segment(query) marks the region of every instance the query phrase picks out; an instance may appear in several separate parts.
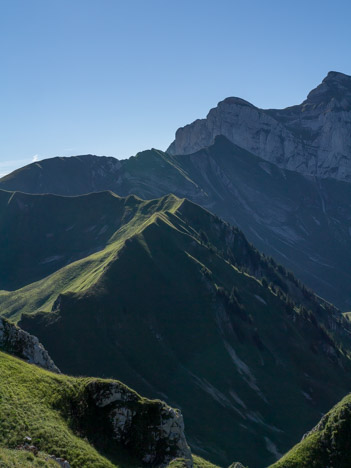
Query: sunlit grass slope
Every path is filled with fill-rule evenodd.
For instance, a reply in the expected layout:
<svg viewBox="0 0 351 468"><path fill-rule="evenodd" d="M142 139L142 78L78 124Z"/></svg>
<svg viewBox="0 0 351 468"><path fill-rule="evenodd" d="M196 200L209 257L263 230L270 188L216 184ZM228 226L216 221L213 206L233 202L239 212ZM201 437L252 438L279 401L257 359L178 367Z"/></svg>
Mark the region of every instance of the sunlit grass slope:
<svg viewBox="0 0 351 468"><path fill-rule="evenodd" d="M54 461L49 459L48 455L41 452L36 457L31 453L25 451L5 449L0 447L0 467L3 468L58 468L58 464Z"/></svg>
<svg viewBox="0 0 351 468"><path fill-rule="evenodd" d="M84 387L88 380L68 377L64 375L56 375L4 353L0 352L0 447L13 448L22 443L25 436L31 436L34 445L44 452L68 459L73 467L100 467L126 466L122 463L114 464L101 454L87 440L83 435L79 436L73 429L74 423L70 409L70 404L79 399L80 393L83 401ZM24 455L14 452L6 454L8 460L24 459Z"/></svg>

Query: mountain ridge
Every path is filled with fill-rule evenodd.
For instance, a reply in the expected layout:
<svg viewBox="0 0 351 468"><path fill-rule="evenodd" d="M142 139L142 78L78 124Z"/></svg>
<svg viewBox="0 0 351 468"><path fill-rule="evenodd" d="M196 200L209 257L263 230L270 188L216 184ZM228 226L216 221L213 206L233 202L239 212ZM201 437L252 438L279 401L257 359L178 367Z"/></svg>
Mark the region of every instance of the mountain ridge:
<svg viewBox="0 0 351 468"><path fill-rule="evenodd" d="M347 311L351 305L351 258L350 239L351 225L350 214L351 184L333 179L316 178L279 168L272 163L265 161L230 142L224 136L218 136L212 146L190 155L172 156L157 150L148 150L120 163L118 171L109 174L107 178L98 171L99 157L95 157L95 169L92 173L90 166L85 169L90 174L88 178L81 174L74 158L56 161L55 169L48 166L46 160L41 162L42 169L28 165L23 178L21 170L5 180L0 179L0 186L30 192L40 191L76 195L84 188L83 193L101 190L111 190L122 197L133 193L144 199L155 199L171 192L181 198L187 198L209 210L241 229L252 243L292 271L304 282L322 296ZM73 164L69 179L66 175L66 170L61 169L61 164L68 167ZM39 191L37 183L39 179L47 181ZM34 167L35 171L30 178L27 174ZM37 171L42 171L43 177L37 177Z"/></svg>

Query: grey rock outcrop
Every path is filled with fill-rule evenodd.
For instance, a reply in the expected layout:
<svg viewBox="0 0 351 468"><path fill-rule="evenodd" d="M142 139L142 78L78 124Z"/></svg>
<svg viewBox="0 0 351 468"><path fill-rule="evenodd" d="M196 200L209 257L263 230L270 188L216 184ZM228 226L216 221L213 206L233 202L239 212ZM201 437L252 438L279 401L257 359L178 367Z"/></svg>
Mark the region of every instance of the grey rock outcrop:
<svg viewBox="0 0 351 468"><path fill-rule="evenodd" d="M310 175L351 181L351 76L336 72L330 72L319 86L310 92L307 98L302 104L279 110L274 109L268 110L261 109L240 98L231 97L220 102L216 108L211 109L206 119L197 120L191 124L177 130L175 140L167 150L171 154L190 154L212 144L217 135L223 135L239 146L281 167Z"/></svg>
<svg viewBox="0 0 351 468"><path fill-rule="evenodd" d="M168 406L160 400L150 401L146 404L142 402L142 398L138 394L119 382L114 381L110 383L98 380L87 385L88 400L93 402L98 412L106 415L112 438L118 443L133 450L133 454L139 457L142 462L153 467L163 467L176 458L182 458L188 468L193 467L191 452L186 440L184 432L184 424L181 412Z"/></svg>
<svg viewBox="0 0 351 468"><path fill-rule="evenodd" d="M60 371L54 363L43 346L35 336L31 335L13 324L2 318L0 318L0 349L19 357L48 370L56 373L60 373Z"/></svg>

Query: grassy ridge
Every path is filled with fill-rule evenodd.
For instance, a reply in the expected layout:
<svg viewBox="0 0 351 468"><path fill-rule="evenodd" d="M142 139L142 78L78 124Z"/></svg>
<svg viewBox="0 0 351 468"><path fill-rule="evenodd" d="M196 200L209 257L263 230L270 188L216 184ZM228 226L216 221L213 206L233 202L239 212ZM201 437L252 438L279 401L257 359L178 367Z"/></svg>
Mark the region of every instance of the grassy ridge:
<svg viewBox="0 0 351 468"><path fill-rule="evenodd" d="M182 201L172 196L146 202L132 196L122 199L110 193L99 193L87 196L70 198L46 196L30 196L23 194L14 194L18 197L22 197L26 205L32 204L31 217L16 207L13 212L13 221L3 220L3 224L9 223L10 227L11 241L6 248L1 250L0 261L3 266L2 274L8 283L12 271L15 278L19 277L23 274L29 284L12 292L0 291L1 314L15 321L19 320L21 313L30 313L39 309L49 310L60 293L68 291L81 292L96 283L104 270L115 257L126 239L141 231L144 227L153 222L155 214L162 211L174 212ZM18 246L23 244L20 239L25 234L21 232L16 236L11 233L16 230L17 222L23 227L23 223L31 224L23 249L26 249L26 255L22 255ZM61 255L70 259L67 266L64 261L52 261L48 267L37 261L42 258L55 259ZM48 218L49 228L42 219L43 212L56 212L55 217ZM89 249L78 250L72 246L90 245ZM107 225L103 244L99 234ZM55 199L59 207L48 206ZM43 279L34 282L30 280L44 275ZM46 236L48 231L52 232L54 240ZM87 255L88 250L99 250L95 253ZM0 229L0 233L8 235L6 229ZM36 252L39 244L42 253ZM64 216L67 211L72 218ZM1 254L6 256L7 260L1 258ZM77 256L83 259L74 261ZM44 272L52 274L46 277ZM86 237L85 244L81 241ZM11 282L12 287L17 283Z"/></svg>

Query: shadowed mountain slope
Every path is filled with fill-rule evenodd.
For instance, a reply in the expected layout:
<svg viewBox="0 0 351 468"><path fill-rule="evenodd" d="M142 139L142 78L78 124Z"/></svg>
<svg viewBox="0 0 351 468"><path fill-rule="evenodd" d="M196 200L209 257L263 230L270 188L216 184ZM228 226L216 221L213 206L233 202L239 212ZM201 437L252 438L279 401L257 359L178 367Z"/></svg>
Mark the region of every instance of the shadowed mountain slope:
<svg viewBox="0 0 351 468"><path fill-rule="evenodd" d="M76 378L62 375L38 339L0 317L0 464L2 468L18 468L59 466L77 468L124 468L177 466L178 461L185 468L217 468L212 464L197 456L192 455L185 439L183 419L180 412L169 407L160 400L148 400L118 381L92 378Z"/></svg>
<svg viewBox="0 0 351 468"><path fill-rule="evenodd" d="M95 191L108 190L114 185L117 173L121 167L121 163L116 158L110 157L102 157L98 159L93 155L85 155L72 158L58 157L30 164L5 176L1 180L1 189L8 190L15 190L30 193L53 193L65 195L72 195L88 193ZM65 179L65 186L61 185ZM15 189L12 188L16 185Z"/></svg>
<svg viewBox="0 0 351 468"><path fill-rule="evenodd" d="M304 431L318 420L319 415L344 395L351 384L350 342L351 324L334 308L319 300L281 267L259 254L239 231L193 203L171 196L145 202L134 197L122 199L112 194L95 193L88 196L68 198L20 194L22 202L31 208L10 219L7 229L15 231L14 225L21 226L22 218L34 218L31 236L26 240L28 251L38 241L49 258L55 257L56 249L36 207L36 199L40 207L48 199L52 203L51 232L60 239L69 234L72 245L86 232L86 224L81 222L76 229L67 230L53 205L62 203L79 217L95 203L94 212L106 217L103 222L116 229L97 251L63 266L53 260L49 276L45 276L40 263L31 270L31 277L44 277L15 291L3 291L0 296L1 311L8 317L20 321L21 326L38 337L63 372L117 378L149 397L158 397L181 409L186 421L188 438L193 451L222 465L238 459L253 468L271 463L292 445ZM93 224L95 234L97 240L102 226ZM16 250L16 244L8 244L9 255ZM3 209L12 209L9 203Z"/></svg>

